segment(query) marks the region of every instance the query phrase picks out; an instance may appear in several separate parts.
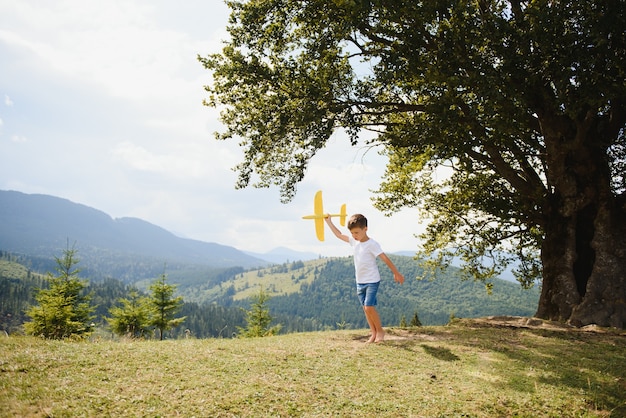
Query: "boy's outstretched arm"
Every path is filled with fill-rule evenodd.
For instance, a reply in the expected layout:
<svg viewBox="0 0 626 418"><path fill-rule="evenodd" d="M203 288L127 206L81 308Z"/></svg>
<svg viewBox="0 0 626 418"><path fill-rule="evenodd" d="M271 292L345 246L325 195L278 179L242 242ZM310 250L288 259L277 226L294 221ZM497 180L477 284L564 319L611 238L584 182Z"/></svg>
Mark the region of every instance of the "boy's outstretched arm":
<svg viewBox="0 0 626 418"><path fill-rule="evenodd" d="M330 216L326 216L325 218L326 222L336 237L346 242L349 242L349 237L346 235L341 233L341 231L333 224Z"/></svg>
<svg viewBox="0 0 626 418"><path fill-rule="evenodd" d="M392 272L394 276L394 280L399 283L402 284L404 283L404 277L398 270L394 264L385 253L380 253L379 258L385 262Z"/></svg>

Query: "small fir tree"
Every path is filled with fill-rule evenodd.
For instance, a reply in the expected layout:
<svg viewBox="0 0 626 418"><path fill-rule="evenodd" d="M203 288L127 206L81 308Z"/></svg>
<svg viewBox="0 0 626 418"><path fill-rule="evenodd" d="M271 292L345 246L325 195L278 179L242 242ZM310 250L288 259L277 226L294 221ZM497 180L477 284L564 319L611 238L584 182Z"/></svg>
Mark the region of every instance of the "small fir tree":
<svg viewBox="0 0 626 418"><path fill-rule="evenodd" d="M77 250L68 247L63 253L63 258L55 257L58 275L54 276L48 271L46 278L49 284L49 289L38 289L35 298L37 304L28 309L25 313L33 320L24 324L24 328L27 334L35 335L50 339L81 338L87 338L92 332L92 314L95 308L90 305L91 295L83 292L86 286L86 281L81 280L78 276L80 269L74 267L80 262L76 257Z"/></svg>
<svg viewBox="0 0 626 418"><path fill-rule="evenodd" d="M134 290L129 293L129 298L121 298L117 301L122 305L111 307L109 310L111 317L106 319L114 333L121 336L125 335L134 338L142 338L151 335L150 325L151 321L151 300L147 296L141 295L138 291Z"/></svg>
<svg viewBox="0 0 626 418"><path fill-rule="evenodd" d="M241 337L263 337L277 334L281 328L280 324L270 327L273 317L271 316L267 307L267 303L270 298L269 294L261 288L258 294L252 297L253 301L250 310L246 311L246 319L247 325L245 328L237 327Z"/></svg>
<svg viewBox="0 0 626 418"><path fill-rule="evenodd" d="M182 306L183 302L182 296L174 297L176 286L172 285L166 283L166 275L164 272L150 287L151 293L150 301L151 311L151 318L149 325L156 327L159 331L159 337L162 341L164 332L180 325L187 317L174 318Z"/></svg>
<svg viewBox="0 0 626 418"><path fill-rule="evenodd" d="M414 315L412 319L411 320L411 326L416 327L421 327L422 325L422 324L418 317L418 312L416 311L414 311Z"/></svg>

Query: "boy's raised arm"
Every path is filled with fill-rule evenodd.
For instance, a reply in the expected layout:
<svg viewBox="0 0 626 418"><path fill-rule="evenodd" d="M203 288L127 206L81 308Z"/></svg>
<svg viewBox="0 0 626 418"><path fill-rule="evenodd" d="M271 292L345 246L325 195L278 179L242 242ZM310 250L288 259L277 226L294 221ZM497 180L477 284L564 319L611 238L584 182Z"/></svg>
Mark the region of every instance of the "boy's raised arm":
<svg viewBox="0 0 626 418"><path fill-rule="evenodd" d="M336 237L346 242L349 242L349 237L346 235L341 233L341 231L333 224L330 216L326 216L325 218L326 222Z"/></svg>

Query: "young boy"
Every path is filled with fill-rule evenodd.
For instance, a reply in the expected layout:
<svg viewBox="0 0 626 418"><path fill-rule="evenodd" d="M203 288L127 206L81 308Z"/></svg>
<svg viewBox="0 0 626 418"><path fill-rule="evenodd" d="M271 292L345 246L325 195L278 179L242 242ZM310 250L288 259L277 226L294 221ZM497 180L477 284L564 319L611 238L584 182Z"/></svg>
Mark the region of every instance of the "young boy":
<svg viewBox="0 0 626 418"><path fill-rule="evenodd" d="M328 225L336 237L348 243L353 247L357 292L372 334L367 343L384 341L384 332L379 315L375 307L377 303L376 295L380 281L380 275L376 261L377 256L384 261L393 273L395 281L401 284L404 282L404 277L384 252L378 242L367 236L367 219L362 214L355 214L349 218L347 226L352 236L344 235L332 222L330 215L325 218Z"/></svg>

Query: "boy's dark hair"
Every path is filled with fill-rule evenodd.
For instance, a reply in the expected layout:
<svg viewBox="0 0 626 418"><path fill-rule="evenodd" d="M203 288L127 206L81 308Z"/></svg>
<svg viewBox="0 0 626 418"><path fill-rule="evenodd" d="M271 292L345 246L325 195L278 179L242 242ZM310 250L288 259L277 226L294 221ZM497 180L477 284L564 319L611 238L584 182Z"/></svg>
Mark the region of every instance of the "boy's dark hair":
<svg viewBox="0 0 626 418"><path fill-rule="evenodd" d="M349 219L347 225L348 229L350 230L356 227L363 228L367 227L367 218L361 214L353 214Z"/></svg>

